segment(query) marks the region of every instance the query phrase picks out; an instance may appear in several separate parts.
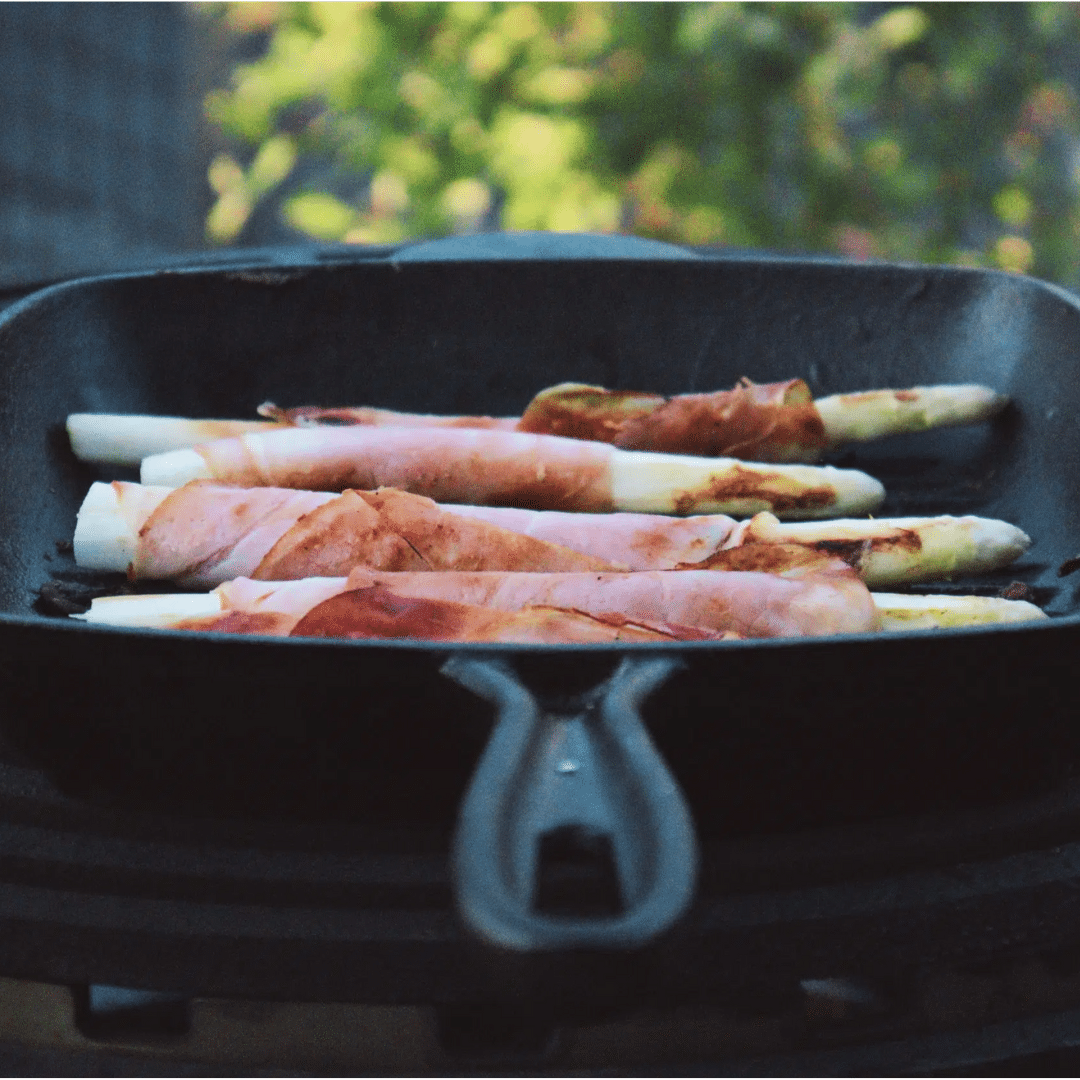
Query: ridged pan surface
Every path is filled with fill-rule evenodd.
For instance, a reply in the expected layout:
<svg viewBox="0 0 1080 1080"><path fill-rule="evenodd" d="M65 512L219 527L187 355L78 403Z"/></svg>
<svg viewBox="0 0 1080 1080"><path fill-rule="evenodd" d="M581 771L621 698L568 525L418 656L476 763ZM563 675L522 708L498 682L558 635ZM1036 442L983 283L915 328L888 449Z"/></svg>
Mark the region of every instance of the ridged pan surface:
<svg viewBox="0 0 1080 1080"><path fill-rule="evenodd" d="M941 591L994 593L1014 579L1027 583L1052 620L1016 628L792 641L647 647L680 654L686 663L644 707L658 744L686 792L703 836L797 826L1001 798L1054 785L1072 762L1080 583L1056 569L1080 550L1080 307L1061 290L1018 276L969 270L747 259L579 259L416 261L385 259L175 270L81 280L44 289L0 316L0 679L7 735L80 793L215 814L450 822L479 749L468 723L490 720L490 708L438 673L449 651L437 645L282 641L94 629L43 614L34 606L39 589L66 566L55 545L72 536L77 508L92 480L116 477L75 462L62 427L67 413L97 411L245 418L267 398L282 404L366 404L411 411L514 414L542 387L567 380L672 393L727 388L743 375L760 382L802 376L816 395L884 387L980 381L1012 396L1013 407L991 424L889 440L833 459L879 476L890 493L881 514L975 513L1013 521L1035 539L1029 555L1002 575L945 585ZM624 649L600 647L502 648L528 685L548 697L593 686L611 673Z"/></svg>

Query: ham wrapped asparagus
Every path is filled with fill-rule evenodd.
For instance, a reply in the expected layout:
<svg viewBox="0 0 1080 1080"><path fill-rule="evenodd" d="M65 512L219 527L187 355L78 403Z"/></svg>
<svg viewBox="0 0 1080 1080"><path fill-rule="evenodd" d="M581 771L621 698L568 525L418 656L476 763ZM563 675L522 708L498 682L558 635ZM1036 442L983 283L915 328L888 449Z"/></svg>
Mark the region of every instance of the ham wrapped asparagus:
<svg viewBox="0 0 1080 1080"><path fill-rule="evenodd" d="M564 575L483 573L381 574L357 570L347 578L318 578L270 584L240 578L208 593L95 598L89 612L75 617L94 624L282 636L459 641L514 641L561 643L710 640L745 637L821 636L836 633L938 628L1047 619L1037 605L995 598L868 593L844 564L818 556L816 565L778 575L738 572L639 573L623 575Z"/></svg>
<svg viewBox="0 0 1080 1080"><path fill-rule="evenodd" d="M773 462L811 462L840 445L935 427L974 423L989 419L1005 406L1008 398L980 385L935 386L834 395L814 400L801 378L760 385L744 379L734 389L712 393L667 396L568 383L540 391L520 417L450 416L405 413L365 407L281 409L269 403L259 407L265 421L209 421L102 414L71 414L67 424L73 450L84 461L137 465L144 457L201 444L212 439L283 427L333 423L373 427L462 428L543 433L609 443L627 449Z"/></svg>
<svg viewBox="0 0 1080 1080"><path fill-rule="evenodd" d="M869 591L851 568L839 560L819 557L813 566L796 568L783 574L709 571L567 574L478 572L385 573L356 569L346 578L313 578L284 582L258 582L243 578L223 584L211 593L173 596L126 596L95 600L84 620L111 624L200 629L239 629L285 636L320 603L347 591L378 587L403 600L429 600L469 605L491 611L511 613L538 607L578 612L600 620L619 620L656 628L681 627L717 634L732 633L745 638L801 637L876 631L880 620Z"/></svg>
<svg viewBox="0 0 1080 1080"><path fill-rule="evenodd" d="M709 456L724 456L766 462L811 462L842 443L866 441L892 434L980 421L993 416L1008 402L1006 398L983 386L947 386L863 392L814 400L806 383L799 378L771 384L755 384L744 378L733 390L668 397L568 383L541 392L531 402L518 425L518 430L561 435L610 443L621 448Z"/></svg>
<svg viewBox="0 0 1080 1080"><path fill-rule="evenodd" d="M290 487L330 491L394 487L445 502L582 512L713 513L748 515L766 510L785 518L811 519L872 512L883 501L884 489L878 481L860 471L800 465L757 465L736 460L618 450L610 445L551 436L492 430L401 428L353 427L295 428L240 436L145 458L141 476L143 484L177 487L193 479L212 479L236 485Z"/></svg>
<svg viewBox="0 0 1080 1080"><path fill-rule="evenodd" d="M170 579L191 587L212 587L237 576L261 580L346 575L356 566L379 570L483 570L532 571L704 569L780 570L820 553L843 557L871 587L878 588L1002 568L1028 549L1028 536L1005 522L974 517L950 517L784 523L766 512L741 523L721 514L682 518L627 513L604 515L436 504L427 498L390 489L333 494L274 488L242 489L196 480L176 490L121 482L93 485L79 513L74 549L80 567L127 572L131 579Z"/></svg>

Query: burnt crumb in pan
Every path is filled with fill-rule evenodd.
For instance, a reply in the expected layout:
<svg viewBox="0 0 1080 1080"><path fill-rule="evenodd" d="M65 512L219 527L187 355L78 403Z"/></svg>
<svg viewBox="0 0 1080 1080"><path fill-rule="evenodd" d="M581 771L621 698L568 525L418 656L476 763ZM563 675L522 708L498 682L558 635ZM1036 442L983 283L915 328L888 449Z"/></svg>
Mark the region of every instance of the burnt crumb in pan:
<svg viewBox="0 0 1080 1080"><path fill-rule="evenodd" d="M1057 573L1059 577L1067 576L1080 569L1080 554L1063 562L1059 567Z"/></svg>
<svg viewBox="0 0 1080 1080"><path fill-rule="evenodd" d="M998 596L1003 599L1012 600L1021 600L1034 603L1037 603L1036 592L1032 587L1023 582L1015 581L1010 584L999 591Z"/></svg>
<svg viewBox="0 0 1080 1080"><path fill-rule="evenodd" d="M69 573L59 573L39 588L33 607L39 614L61 617L84 613L90 608L92 600L104 596L127 595L137 592L122 574L96 574L91 578L78 577Z"/></svg>

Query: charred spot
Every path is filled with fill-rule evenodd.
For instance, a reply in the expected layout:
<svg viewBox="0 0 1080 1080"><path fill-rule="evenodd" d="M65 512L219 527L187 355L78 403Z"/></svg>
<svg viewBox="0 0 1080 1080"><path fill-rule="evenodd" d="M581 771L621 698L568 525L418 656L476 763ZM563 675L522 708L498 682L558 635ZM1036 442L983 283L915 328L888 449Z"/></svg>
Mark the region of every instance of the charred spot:
<svg viewBox="0 0 1080 1080"><path fill-rule="evenodd" d="M917 392L910 390L902 390L894 392L894 396L897 401L906 402L914 401L918 399L918 395Z"/></svg>
<svg viewBox="0 0 1080 1080"><path fill-rule="evenodd" d="M868 539L835 539L820 541L814 544L814 549L822 554L839 558L854 568L858 569L872 545Z"/></svg>
<svg viewBox="0 0 1080 1080"><path fill-rule="evenodd" d="M772 497L772 506L777 511L784 511L796 509L823 509L835 503L836 495L832 487L828 486L822 487L809 489L796 495L776 495Z"/></svg>
<svg viewBox="0 0 1080 1080"><path fill-rule="evenodd" d="M1067 576L1080 569L1080 555L1064 561L1059 567L1057 573L1059 577Z"/></svg>
<svg viewBox="0 0 1080 1080"><path fill-rule="evenodd" d="M741 500L761 500L774 512L827 508L836 502L836 491L829 485L792 491L782 489L791 486L791 482L778 473L756 472L736 465L723 476L717 477L700 489L678 493L674 501L678 514L688 514L704 501L727 502Z"/></svg>
<svg viewBox="0 0 1080 1080"><path fill-rule="evenodd" d="M700 497L689 493L683 492L676 496L674 502L674 506L676 514L684 516L691 514L698 504Z"/></svg>
<svg viewBox="0 0 1080 1080"><path fill-rule="evenodd" d="M921 537L916 530L902 529L897 529L894 533L886 537L876 537L871 540L871 545L874 550L897 549L903 549L913 552L921 551L923 546Z"/></svg>
<svg viewBox="0 0 1080 1080"><path fill-rule="evenodd" d="M915 553L922 550L922 541L917 531L908 529L896 529L888 535L869 538L839 539L829 539L816 542L814 546L817 550L843 559L851 565L857 567L865 556L872 551L905 550Z"/></svg>
<svg viewBox="0 0 1080 1080"><path fill-rule="evenodd" d="M750 543L716 552L701 563L693 564L684 563L677 566L676 570L702 569L770 573L781 573L798 567L817 566L825 567L837 553L820 551L815 547L797 544ZM857 568L857 563L841 555L844 561Z"/></svg>
<svg viewBox="0 0 1080 1080"><path fill-rule="evenodd" d="M1030 586L1023 582L1015 581L999 591L998 597L1009 600L1020 600L1035 603L1035 592Z"/></svg>

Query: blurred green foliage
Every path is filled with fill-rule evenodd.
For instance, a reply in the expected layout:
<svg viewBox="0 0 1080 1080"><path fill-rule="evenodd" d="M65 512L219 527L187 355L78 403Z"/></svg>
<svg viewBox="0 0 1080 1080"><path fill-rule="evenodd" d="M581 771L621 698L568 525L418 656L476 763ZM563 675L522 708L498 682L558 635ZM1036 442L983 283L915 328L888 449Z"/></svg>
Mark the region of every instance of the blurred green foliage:
<svg viewBox="0 0 1080 1080"><path fill-rule="evenodd" d="M209 95L206 112L232 141L209 170L217 200L207 220L208 237L219 243L235 242L259 201L271 200L291 227L318 239L380 242L497 228L631 233L679 242L1000 267L1077 285L1080 236L1080 108L1069 77L1080 68L1080 13L1074 4L560 3L232 3L202 5L203 14L229 42L256 44L260 58L237 66L227 87Z"/></svg>

